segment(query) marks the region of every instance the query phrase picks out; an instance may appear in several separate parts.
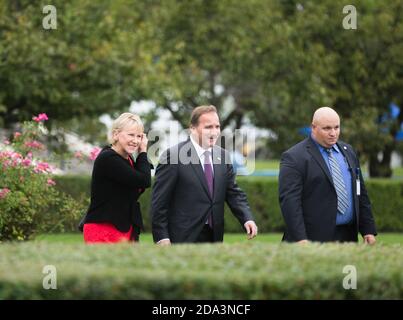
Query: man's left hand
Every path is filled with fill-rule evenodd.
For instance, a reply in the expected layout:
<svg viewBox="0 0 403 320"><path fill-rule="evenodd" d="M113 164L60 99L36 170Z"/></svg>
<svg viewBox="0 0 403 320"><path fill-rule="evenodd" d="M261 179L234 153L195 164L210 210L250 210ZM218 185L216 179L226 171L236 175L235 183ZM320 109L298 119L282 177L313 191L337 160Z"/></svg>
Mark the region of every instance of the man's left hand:
<svg viewBox="0 0 403 320"><path fill-rule="evenodd" d="M363 236L364 240L364 243L367 244L372 245L376 243L376 241L375 236L371 234L368 234Z"/></svg>
<svg viewBox="0 0 403 320"><path fill-rule="evenodd" d="M248 239L252 239L257 235L258 229L254 221L247 221L244 225L245 228L247 233L247 237Z"/></svg>

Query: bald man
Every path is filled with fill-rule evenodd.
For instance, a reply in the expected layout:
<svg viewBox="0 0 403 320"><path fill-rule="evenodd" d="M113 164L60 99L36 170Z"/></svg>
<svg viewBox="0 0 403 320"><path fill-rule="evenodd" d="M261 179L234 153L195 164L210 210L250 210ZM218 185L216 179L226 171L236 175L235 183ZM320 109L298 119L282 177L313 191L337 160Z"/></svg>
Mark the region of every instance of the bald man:
<svg viewBox="0 0 403 320"><path fill-rule="evenodd" d="M279 198L281 210L286 224L286 230L283 237L284 241L304 243L311 241L327 242L331 241L346 242L358 242L358 231L362 235L365 243L375 244L376 229L369 199L361 172L359 161L353 149L350 145L338 140L340 132L340 119L338 115L332 108L323 107L316 110L313 117L311 128L311 136L297 144L282 154L280 166L279 185Z"/></svg>

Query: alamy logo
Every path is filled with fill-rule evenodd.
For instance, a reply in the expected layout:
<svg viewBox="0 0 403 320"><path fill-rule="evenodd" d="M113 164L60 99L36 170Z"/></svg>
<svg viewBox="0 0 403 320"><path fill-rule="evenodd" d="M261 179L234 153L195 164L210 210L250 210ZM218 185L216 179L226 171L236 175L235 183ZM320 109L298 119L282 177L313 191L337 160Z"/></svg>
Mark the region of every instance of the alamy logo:
<svg viewBox="0 0 403 320"><path fill-rule="evenodd" d="M356 289L357 289L357 271L355 266L351 265L346 265L345 267L344 265L343 272L344 274L348 274L343 278L343 288L347 290Z"/></svg>
<svg viewBox="0 0 403 320"><path fill-rule="evenodd" d="M44 14L48 14L43 18L42 22L42 25L45 30L56 29L57 29L57 10L55 6L51 5L47 5L43 7L42 12Z"/></svg>
<svg viewBox="0 0 403 320"><path fill-rule="evenodd" d="M57 274L56 267L53 265L47 265L43 267L42 272L45 275L43 279L43 288L46 290L53 289L57 289Z"/></svg>
<svg viewBox="0 0 403 320"><path fill-rule="evenodd" d="M347 5L343 7L343 14L347 14L344 18L342 24L344 29L349 30L354 29L352 30L356 30L357 28L357 11L354 5Z"/></svg>

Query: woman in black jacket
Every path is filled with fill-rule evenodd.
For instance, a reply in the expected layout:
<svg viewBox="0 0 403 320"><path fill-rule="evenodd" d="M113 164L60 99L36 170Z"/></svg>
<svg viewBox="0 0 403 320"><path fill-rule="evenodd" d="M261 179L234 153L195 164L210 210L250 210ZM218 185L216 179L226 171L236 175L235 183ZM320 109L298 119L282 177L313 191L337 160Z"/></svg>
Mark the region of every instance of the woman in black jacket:
<svg viewBox="0 0 403 320"><path fill-rule="evenodd" d="M80 225L86 243L110 243L133 240L138 242L140 230L144 228L138 198L151 184L151 165L148 161L147 154L147 140L142 122L138 116L131 113L123 113L114 121L109 139L112 145L103 148L96 159L93 168L91 187L91 201L87 212ZM133 153L137 153L137 157L134 161Z"/></svg>

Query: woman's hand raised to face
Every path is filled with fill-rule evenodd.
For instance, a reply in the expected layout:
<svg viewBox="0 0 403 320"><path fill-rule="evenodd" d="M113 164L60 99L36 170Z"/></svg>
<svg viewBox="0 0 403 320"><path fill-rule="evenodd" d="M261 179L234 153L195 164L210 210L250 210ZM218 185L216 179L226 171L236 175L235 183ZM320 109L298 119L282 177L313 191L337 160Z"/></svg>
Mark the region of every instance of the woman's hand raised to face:
<svg viewBox="0 0 403 320"><path fill-rule="evenodd" d="M138 152L140 153L141 152L147 152L148 139L145 133L143 133L141 142L139 146Z"/></svg>

